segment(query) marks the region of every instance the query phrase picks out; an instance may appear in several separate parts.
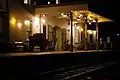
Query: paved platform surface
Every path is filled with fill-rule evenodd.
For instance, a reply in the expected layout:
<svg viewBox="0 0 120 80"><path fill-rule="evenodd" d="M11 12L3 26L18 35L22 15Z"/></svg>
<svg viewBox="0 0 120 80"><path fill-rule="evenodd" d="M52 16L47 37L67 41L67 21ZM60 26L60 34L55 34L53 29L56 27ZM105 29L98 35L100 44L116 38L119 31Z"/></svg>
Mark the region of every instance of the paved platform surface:
<svg viewBox="0 0 120 80"><path fill-rule="evenodd" d="M91 52L103 52L108 50L98 50L100 51L94 50L80 50L78 51L72 51L74 52L66 51L60 51L46 52L29 52L23 53L25 52L19 53L6 53L2 54L4 53L0 54L0 56L23 56L36 55L45 55L49 54L47 55L54 54L67 54L78 53Z"/></svg>

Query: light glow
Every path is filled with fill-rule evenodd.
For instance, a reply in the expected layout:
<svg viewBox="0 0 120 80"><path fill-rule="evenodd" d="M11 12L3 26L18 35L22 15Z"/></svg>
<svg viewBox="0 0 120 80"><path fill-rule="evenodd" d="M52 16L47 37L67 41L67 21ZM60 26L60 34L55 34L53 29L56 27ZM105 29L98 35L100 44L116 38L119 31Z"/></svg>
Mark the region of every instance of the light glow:
<svg viewBox="0 0 120 80"><path fill-rule="evenodd" d="M48 1L48 4L50 4L50 1Z"/></svg>
<svg viewBox="0 0 120 80"><path fill-rule="evenodd" d="M11 18L10 22L13 26L14 25L16 24L16 19L15 18Z"/></svg>
<svg viewBox="0 0 120 80"><path fill-rule="evenodd" d="M83 28L80 28L81 33L83 30Z"/></svg>
<svg viewBox="0 0 120 80"><path fill-rule="evenodd" d="M96 31L92 31L94 35L95 33L96 35Z"/></svg>
<svg viewBox="0 0 120 80"><path fill-rule="evenodd" d="M59 0L56 0L56 4L59 4Z"/></svg>
<svg viewBox="0 0 120 80"><path fill-rule="evenodd" d="M89 20L94 20L90 17L88 17Z"/></svg>
<svg viewBox="0 0 120 80"><path fill-rule="evenodd" d="M38 17L36 17L34 18L34 22L37 28L38 25L39 27L39 21L40 21Z"/></svg>
<svg viewBox="0 0 120 80"><path fill-rule="evenodd" d="M90 30L86 31L90 34L92 34L92 30Z"/></svg>
<svg viewBox="0 0 120 80"><path fill-rule="evenodd" d="M119 34L116 35L119 36Z"/></svg>
<svg viewBox="0 0 120 80"><path fill-rule="evenodd" d="M24 4L28 4L28 0L24 0Z"/></svg>
<svg viewBox="0 0 120 80"><path fill-rule="evenodd" d="M24 23L27 27L28 26L30 25L30 21L29 20L25 20Z"/></svg>
<svg viewBox="0 0 120 80"><path fill-rule="evenodd" d="M42 17L45 17L45 14L43 14Z"/></svg>
<svg viewBox="0 0 120 80"><path fill-rule="evenodd" d="M79 26L75 26L77 27L75 28L79 30Z"/></svg>
<svg viewBox="0 0 120 80"><path fill-rule="evenodd" d="M84 15L80 14L79 17L80 18Z"/></svg>
<svg viewBox="0 0 120 80"><path fill-rule="evenodd" d="M46 22L46 20L45 19L41 19L42 24L45 24Z"/></svg>
<svg viewBox="0 0 120 80"><path fill-rule="evenodd" d="M40 33L40 18L36 16L36 17L33 18L33 24L32 22L33 25L32 30L32 34L39 33Z"/></svg>
<svg viewBox="0 0 120 80"><path fill-rule="evenodd" d="M89 22L89 25L91 25L91 22Z"/></svg>
<svg viewBox="0 0 120 80"><path fill-rule="evenodd" d="M16 44L19 43L20 44L24 42L15 42Z"/></svg>
<svg viewBox="0 0 120 80"><path fill-rule="evenodd" d="M66 17L68 16L63 13L61 13L62 17Z"/></svg>
<svg viewBox="0 0 120 80"><path fill-rule="evenodd" d="M78 23L77 21L73 21L73 24Z"/></svg>
<svg viewBox="0 0 120 80"><path fill-rule="evenodd" d="M20 29L22 27L22 23L18 22L20 23L17 23L18 28Z"/></svg>

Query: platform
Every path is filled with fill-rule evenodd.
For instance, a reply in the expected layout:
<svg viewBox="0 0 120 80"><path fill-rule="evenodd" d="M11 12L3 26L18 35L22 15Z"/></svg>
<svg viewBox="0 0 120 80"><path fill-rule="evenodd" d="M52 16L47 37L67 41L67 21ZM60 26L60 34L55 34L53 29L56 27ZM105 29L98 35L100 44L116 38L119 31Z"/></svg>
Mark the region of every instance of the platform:
<svg viewBox="0 0 120 80"><path fill-rule="evenodd" d="M60 51L46 52L29 52L23 53L25 52L19 53L9 53L1 54L1 56L7 56L5 57L10 56L8 57L17 56L24 56L37 55L44 55L57 54L69 54L78 53L91 52L104 52L108 50L98 50L100 51L94 50L80 50L78 51L71 52L69 51Z"/></svg>

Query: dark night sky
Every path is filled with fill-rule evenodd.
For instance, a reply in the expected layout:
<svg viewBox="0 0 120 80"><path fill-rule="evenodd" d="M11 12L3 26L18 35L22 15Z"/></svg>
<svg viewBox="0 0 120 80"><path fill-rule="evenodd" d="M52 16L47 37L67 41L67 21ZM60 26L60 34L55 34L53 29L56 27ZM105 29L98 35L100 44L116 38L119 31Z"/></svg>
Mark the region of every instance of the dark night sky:
<svg viewBox="0 0 120 80"><path fill-rule="evenodd" d="M115 1L111 0L113 1L108 0L110 1L106 0L89 0L94 2L91 2L92 7L94 10L95 11L99 14L109 18L113 20L115 22L108 23L104 23L101 25L100 26L99 30L100 28L100 34L105 37L109 35L114 39L116 39L117 35L115 34L120 33L119 30L119 17L118 13L119 15L118 8L117 2L118 4L118 2L114 0ZM95 3L97 4L94 4Z"/></svg>

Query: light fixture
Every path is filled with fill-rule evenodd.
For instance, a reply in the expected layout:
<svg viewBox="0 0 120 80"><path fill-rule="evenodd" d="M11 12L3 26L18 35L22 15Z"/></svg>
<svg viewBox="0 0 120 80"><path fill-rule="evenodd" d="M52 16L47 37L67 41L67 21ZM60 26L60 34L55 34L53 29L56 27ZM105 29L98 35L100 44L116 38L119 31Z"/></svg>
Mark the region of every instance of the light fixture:
<svg viewBox="0 0 120 80"><path fill-rule="evenodd" d="M56 0L56 4L59 4L59 0Z"/></svg>
<svg viewBox="0 0 120 80"><path fill-rule="evenodd" d="M90 17L87 18L91 21L94 20Z"/></svg>
<svg viewBox="0 0 120 80"><path fill-rule="evenodd" d="M48 4L50 4L50 1L48 1Z"/></svg>
<svg viewBox="0 0 120 80"><path fill-rule="evenodd" d="M15 18L11 18L10 22L11 22L12 25L15 25L16 21L16 19Z"/></svg>
<svg viewBox="0 0 120 80"><path fill-rule="evenodd" d="M42 17L45 17L45 14L43 14Z"/></svg>
<svg viewBox="0 0 120 80"><path fill-rule="evenodd" d="M73 24L79 23L77 21L73 21Z"/></svg>
<svg viewBox="0 0 120 80"><path fill-rule="evenodd" d="M96 31L95 30L91 31L94 33L92 34L96 34Z"/></svg>
<svg viewBox="0 0 120 80"><path fill-rule="evenodd" d="M84 15L80 14L79 17L80 18Z"/></svg>
<svg viewBox="0 0 120 80"><path fill-rule="evenodd" d="M78 27L75 23L74 26L76 29L79 29L79 25Z"/></svg>
<svg viewBox="0 0 120 80"><path fill-rule="evenodd" d="M116 35L119 36L119 34Z"/></svg>
<svg viewBox="0 0 120 80"><path fill-rule="evenodd" d="M24 23L27 27L28 26L30 25L30 21L29 20L25 20Z"/></svg>
<svg viewBox="0 0 120 80"><path fill-rule="evenodd" d="M20 29L22 27L22 23L18 22L20 23L17 23L18 28Z"/></svg>
<svg viewBox="0 0 120 80"><path fill-rule="evenodd" d="M96 22L94 19L93 22Z"/></svg>
<svg viewBox="0 0 120 80"><path fill-rule="evenodd" d="M75 28L79 30L79 26L75 26L77 27Z"/></svg>
<svg viewBox="0 0 120 80"><path fill-rule="evenodd" d="M39 26L40 19L38 17L34 17L34 24L37 26Z"/></svg>
<svg viewBox="0 0 120 80"><path fill-rule="evenodd" d="M61 13L62 17L64 14L65 13Z"/></svg>
<svg viewBox="0 0 120 80"><path fill-rule="evenodd" d="M67 17L67 15L63 15L63 17Z"/></svg>
<svg viewBox="0 0 120 80"><path fill-rule="evenodd" d="M83 28L80 28L81 33L83 30Z"/></svg>
<svg viewBox="0 0 120 80"><path fill-rule="evenodd" d="M67 17L67 15L63 13L61 13L62 17Z"/></svg>
<svg viewBox="0 0 120 80"><path fill-rule="evenodd" d="M42 24L45 24L46 20L42 18L41 20Z"/></svg>
<svg viewBox="0 0 120 80"><path fill-rule="evenodd" d="M78 11L74 11L74 15L77 16L78 16Z"/></svg>
<svg viewBox="0 0 120 80"><path fill-rule="evenodd" d="M28 0L24 0L24 4L28 4Z"/></svg>
<svg viewBox="0 0 120 80"><path fill-rule="evenodd" d="M92 34L92 30L90 30L86 31L90 34Z"/></svg>
<svg viewBox="0 0 120 80"><path fill-rule="evenodd" d="M91 25L91 22L89 22L89 25Z"/></svg>

